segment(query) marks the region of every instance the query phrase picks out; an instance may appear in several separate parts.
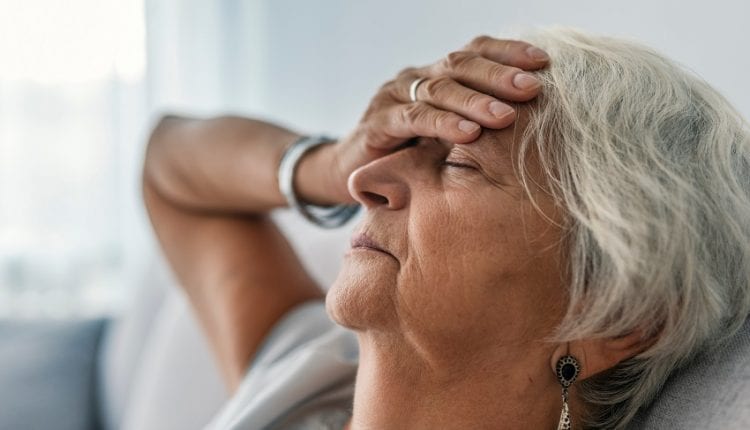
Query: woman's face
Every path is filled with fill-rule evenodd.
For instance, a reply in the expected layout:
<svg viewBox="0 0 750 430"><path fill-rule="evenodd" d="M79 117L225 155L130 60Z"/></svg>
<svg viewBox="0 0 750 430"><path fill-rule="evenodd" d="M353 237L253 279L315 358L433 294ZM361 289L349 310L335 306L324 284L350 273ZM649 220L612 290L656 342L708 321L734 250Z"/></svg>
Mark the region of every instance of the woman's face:
<svg viewBox="0 0 750 430"><path fill-rule="evenodd" d="M347 253L340 273L328 295L328 311L338 323L359 331L376 330L400 334L422 352L446 359L455 350L463 355L484 349L524 344L544 339L560 321L566 305L561 258L561 214L550 197L537 187L533 189L534 199L548 219L536 209L514 174L513 163L515 129L485 131L477 141L467 145L454 145L427 138L362 167L353 173L349 182L350 191L367 210L364 220L354 232L352 249ZM533 182L546 183L534 158L526 157L525 162Z"/></svg>

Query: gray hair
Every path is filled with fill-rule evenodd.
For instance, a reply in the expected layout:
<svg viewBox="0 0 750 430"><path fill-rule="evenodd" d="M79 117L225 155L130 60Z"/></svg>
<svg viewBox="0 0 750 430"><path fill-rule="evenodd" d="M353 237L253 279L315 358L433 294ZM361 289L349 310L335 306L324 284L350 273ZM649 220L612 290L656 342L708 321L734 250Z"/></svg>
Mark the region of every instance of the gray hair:
<svg viewBox="0 0 750 430"><path fill-rule="evenodd" d="M750 135L746 123L722 96L697 77L647 47L629 41L590 35L568 29L550 28L524 38L549 52L551 66L537 73L544 85L542 97L531 106L529 123L518 149L523 154L533 150L550 180L548 190L569 215L564 249L569 258L569 307L555 340L562 341L592 337L613 337L637 331L656 339L645 351L606 372L579 383L578 394L591 409L583 421L587 428L622 429L641 407L650 403L671 372L699 352L737 330L750 312ZM530 190L531 177L524 170L523 157L518 157L517 169L523 184Z"/></svg>

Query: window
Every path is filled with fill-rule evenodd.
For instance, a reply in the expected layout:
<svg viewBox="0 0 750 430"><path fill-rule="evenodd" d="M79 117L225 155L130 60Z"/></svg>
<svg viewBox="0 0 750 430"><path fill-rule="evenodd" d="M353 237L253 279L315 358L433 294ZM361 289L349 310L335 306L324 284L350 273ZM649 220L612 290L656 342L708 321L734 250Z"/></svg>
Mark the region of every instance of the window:
<svg viewBox="0 0 750 430"><path fill-rule="evenodd" d="M123 269L127 262L128 243L134 238L137 178L146 112L143 80L145 65L145 31L142 0L69 0L62 2L35 0L5 0L0 5L0 316L45 316L90 315L109 311L117 307L123 294Z"/></svg>

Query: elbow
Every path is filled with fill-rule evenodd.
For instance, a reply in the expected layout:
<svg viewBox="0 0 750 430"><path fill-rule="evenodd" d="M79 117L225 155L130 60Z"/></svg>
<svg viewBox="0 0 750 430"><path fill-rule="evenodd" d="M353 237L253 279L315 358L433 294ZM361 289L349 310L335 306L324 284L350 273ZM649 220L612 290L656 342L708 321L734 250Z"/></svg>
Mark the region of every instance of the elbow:
<svg viewBox="0 0 750 430"><path fill-rule="evenodd" d="M152 154L151 149L162 146L166 140L167 142L173 134L177 126L187 120L183 117L167 114L162 116L161 116L152 129L147 142L146 153L147 160Z"/></svg>
<svg viewBox="0 0 750 430"><path fill-rule="evenodd" d="M144 159L143 163L142 176L143 185L154 185L159 171L163 171L165 167L164 164L168 161L165 155L168 151L169 142L173 140L173 136L178 125L185 121L185 118L175 115L166 114L160 117L153 128L147 140Z"/></svg>

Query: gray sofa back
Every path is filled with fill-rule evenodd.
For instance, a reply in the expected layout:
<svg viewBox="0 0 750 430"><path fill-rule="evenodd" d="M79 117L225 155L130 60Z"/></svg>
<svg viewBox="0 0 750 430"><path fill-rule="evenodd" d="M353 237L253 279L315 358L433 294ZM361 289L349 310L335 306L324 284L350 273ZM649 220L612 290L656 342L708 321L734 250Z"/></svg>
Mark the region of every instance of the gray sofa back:
<svg viewBox="0 0 750 430"><path fill-rule="evenodd" d="M0 429L96 430L100 428L96 405L96 360L100 337L106 325L105 320L65 321L17 321L1 320L0 325Z"/></svg>
<svg viewBox="0 0 750 430"><path fill-rule="evenodd" d="M702 354L688 366L672 375L657 399L650 407L638 415L629 428L633 430L686 430L699 429L746 430L750 429L750 319L748 319L738 333L727 343L720 347Z"/></svg>

